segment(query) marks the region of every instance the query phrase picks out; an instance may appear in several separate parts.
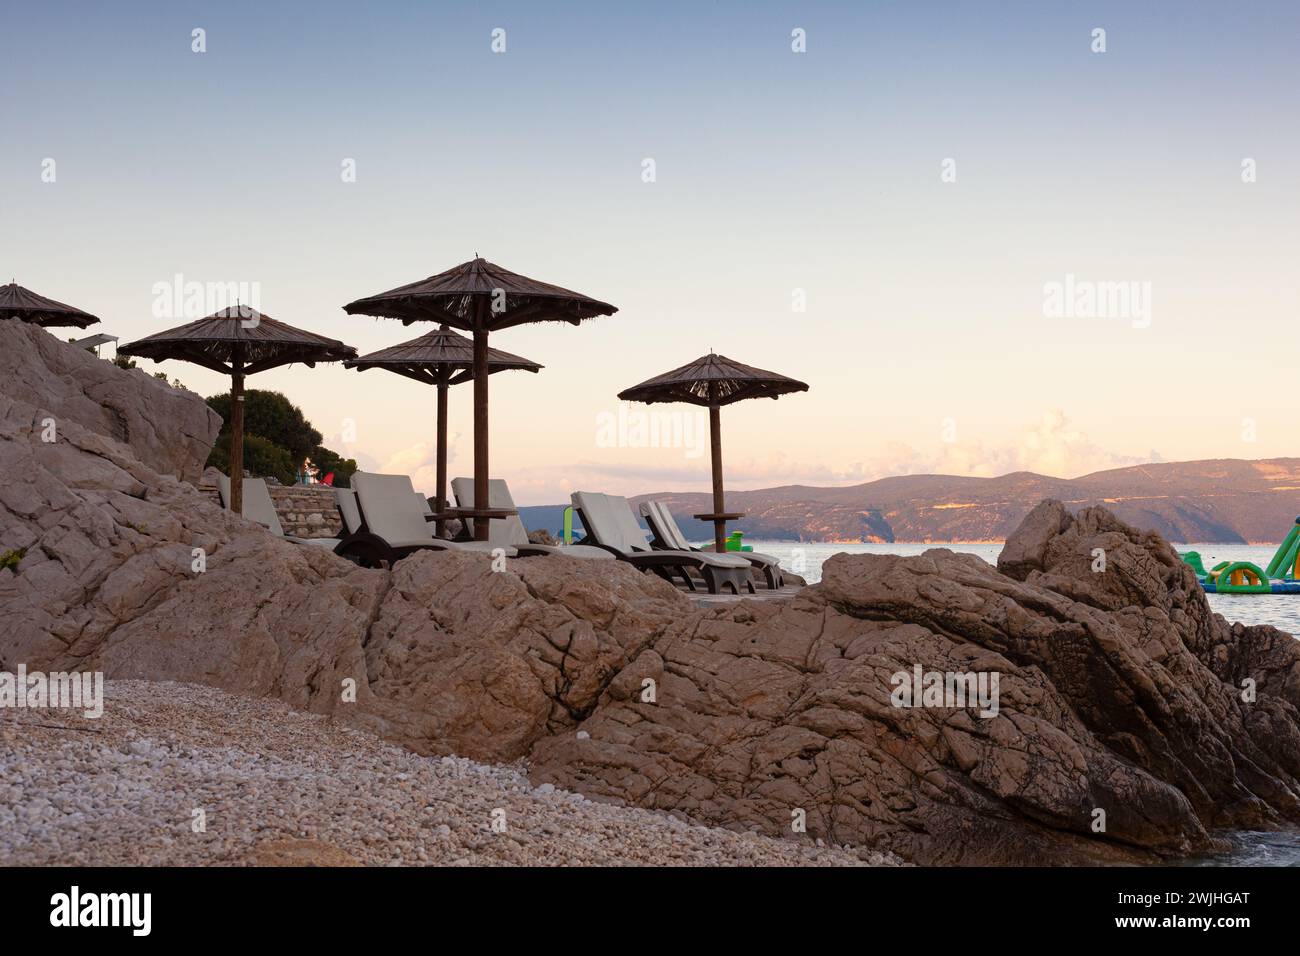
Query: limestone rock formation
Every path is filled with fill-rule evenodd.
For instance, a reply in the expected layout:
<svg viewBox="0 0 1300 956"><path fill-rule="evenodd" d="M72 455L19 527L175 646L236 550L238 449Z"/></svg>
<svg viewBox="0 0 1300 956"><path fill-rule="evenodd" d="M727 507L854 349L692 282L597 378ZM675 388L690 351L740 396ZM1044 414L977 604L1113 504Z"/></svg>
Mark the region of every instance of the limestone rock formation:
<svg viewBox="0 0 1300 956"><path fill-rule="evenodd" d="M376 700L371 707L379 721L370 726L422 752L455 753L480 759L511 760L525 755L536 741L552 733L572 735L596 704L610 682L625 672L633 660L693 610L691 603L667 583L620 562L596 562L556 556L512 561L507 572L495 573L480 555L425 553L400 561L365 637L365 672Z"/></svg>
<svg viewBox="0 0 1300 956"><path fill-rule="evenodd" d="M539 741L532 758L538 777L585 792L779 833L803 810L809 832L833 841L884 846L918 862L1005 863L1136 860L1208 852L1216 845L1208 831L1222 827L1265 827L1300 818L1300 644L1274 628L1230 626L1209 611L1203 596L1168 546L1093 508L1072 519L1058 502L1043 503L1007 545L1008 562L1025 580L1004 575L977 558L937 549L918 557L838 555L826 563L822 581L787 606L753 605L721 609L684 623L636 659L628 672L658 679L657 701L647 704L621 675L582 726L586 737L555 736ZM999 714L984 720L974 707L899 708L891 701L892 676L920 667L926 672L999 674ZM1248 675L1258 683L1254 702L1242 701L1239 682ZM1107 550L1105 571L1092 570L1097 547Z"/></svg>
<svg viewBox="0 0 1300 956"><path fill-rule="evenodd" d="M285 541L223 510L180 476L198 476L216 428L199 398L83 355L40 330L0 323L0 514L0 660L0 670L101 669L110 677L198 683L287 703L367 728L420 753L527 762L534 781L717 825L892 850L915 862L1012 863L1141 861L1211 851L1220 827L1266 827L1300 819L1300 644L1273 628L1230 625L1211 612L1195 581L1164 542L1093 508L1072 516L1056 501L1038 505L1008 542L999 568L940 548L916 557L838 555L825 564L822 581L788 602L744 602L700 610L669 584L623 564L552 557L508 561L503 570L484 555L421 553L388 570L361 569L320 549ZM899 706L900 675L982 674L987 699L958 706L917 696L918 707ZM42 441L41 419L58 416L57 440Z"/></svg>
<svg viewBox="0 0 1300 956"><path fill-rule="evenodd" d="M222 423L220 417L193 393L158 380L141 369L123 370L83 349L68 346L42 328L14 319L0 319L0 379L3 383L2 397L40 410L42 419L52 416L58 428L69 422L127 445L134 457L152 470L195 483ZM13 409L5 410L7 420Z"/></svg>
<svg viewBox="0 0 1300 956"><path fill-rule="evenodd" d="M507 573L498 573L487 555L417 554L391 572L358 568L322 549L293 544L229 513L178 475L199 475L220 422L213 421L202 444L190 438L194 421L207 422L211 413L199 397L95 358L30 325L0 322L1 350L13 374L0 378L0 554L10 556L0 574L0 669L100 669L109 677L204 683L245 694L274 696L302 708L365 724L420 751L518 757L551 725L572 724L596 700L603 676L623 666L614 632L628 632L635 648L692 608L668 584L611 561L596 569L569 558L509 562ZM42 420L57 415L53 441L45 441ZM152 454L154 445L191 456L177 459Z"/></svg>

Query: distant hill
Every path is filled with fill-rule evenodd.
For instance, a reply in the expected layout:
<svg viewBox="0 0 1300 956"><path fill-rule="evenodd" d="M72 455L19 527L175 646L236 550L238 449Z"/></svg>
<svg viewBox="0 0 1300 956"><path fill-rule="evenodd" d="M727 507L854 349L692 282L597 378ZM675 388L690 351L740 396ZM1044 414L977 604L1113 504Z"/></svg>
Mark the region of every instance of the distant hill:
<svg viewBox="0 0 1300 956"><path fill-rule="evenodd" d="M745 512L746 518L732 526L752 538L836 542L905 542L1002 541L1041 498L1062 499L1071 509L1102 503L1131 525L1156 531L1173 542L1270 543L1280 541L1300 513L1300 458L1254 460L1224 459L1141 465L1099 472L1067 480L1022 471L990 479L925 474L893 477L852 486L826 488L795 485L760 490L727 492L727 508ZM664 492L632 498L634 506L649 497L667 501L688 537L700 541L711 537L711 528L689 516L710 510L710 494ZM520 509L525 525L556 531L561 526L563 505Z"/></svg>

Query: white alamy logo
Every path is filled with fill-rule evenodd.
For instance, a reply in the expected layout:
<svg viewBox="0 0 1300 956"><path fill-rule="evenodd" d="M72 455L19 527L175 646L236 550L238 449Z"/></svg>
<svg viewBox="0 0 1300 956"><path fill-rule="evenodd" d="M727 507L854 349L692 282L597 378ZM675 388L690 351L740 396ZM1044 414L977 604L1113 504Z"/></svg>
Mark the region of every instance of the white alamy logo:
<svg viewBox="0 0 1300 956"><path fill-rule="evenodd" d="M204 282L186 279L183 274L177 273L169 280L155 282L151 290L154 297L152 311L156 319L201 319L228 309L235 309L238 316L254 326L261 311L261 296L260 283L256 281Z"/></svg>
<svg viewBox="0 0 1300 956"><path fill-rule="evenodd" d="M0 671L0 708L29 709L59 709L82 710L85 718L97 719L103 715L103 693L104 677L102 672L56 672L48 674L40 672L28 672L25 664L20 664L16 673Z"/></svg>
<svg viewBox="0 0 1300 956"><path fill-rule="evenodd" d="M623 402L616 413L603 411L596 416L596 445L600 448L663 448L684 449L686 459L700 458L704 454L707 423L703 412L659 411L631 407Z"/></svg>
<svg viewBox="0 0 1300 956"><path fill-rule="evenodd" d="M996 717L999 711L999 692L1000 674L996 672L950 672L926 671L917 663L912 672L900 671L892 674L890 682L895 688L891 694L891 702L895 708L941 708L956 709L971 706L978 707L978 716L986 719Z"/></svg>
<svg viewBox="0 0 1300 956"><path fill-rule="evenodd" d="M1069 272L1062 281L1049 281L1043 285L1043 315L1048 318L1120 319L1130 320L1133 328L1143 329L1151 326L1151 281L1100 281L1080 280Z"/></svg>
<svg viewBox="0 0 1300 956"><path fill-rule="evenodd" d="M148 936L151 931L151 893L81 893L78 886L73 885L69 893L58 893L51 897L50 924L55 927L130 927L136 937Z"/></svg>

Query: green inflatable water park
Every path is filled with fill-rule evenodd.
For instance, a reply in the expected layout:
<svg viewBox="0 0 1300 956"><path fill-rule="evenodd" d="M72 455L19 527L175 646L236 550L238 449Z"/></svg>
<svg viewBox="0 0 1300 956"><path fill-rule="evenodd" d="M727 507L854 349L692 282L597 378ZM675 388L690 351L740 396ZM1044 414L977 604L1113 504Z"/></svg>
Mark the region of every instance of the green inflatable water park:
<svg viewBox="0 0 1300 956"><path fill-rule="evenodd" d="M1300 517L1298 517L1264 570L1249 561L1221 562L1208 571L1204 567L1201 555L1194 550L1178 554L1184 563L1192 568L1206 593L1235 594L1300 594L1300 576L1297 572L1297 564L1300 560Z"/></svg>

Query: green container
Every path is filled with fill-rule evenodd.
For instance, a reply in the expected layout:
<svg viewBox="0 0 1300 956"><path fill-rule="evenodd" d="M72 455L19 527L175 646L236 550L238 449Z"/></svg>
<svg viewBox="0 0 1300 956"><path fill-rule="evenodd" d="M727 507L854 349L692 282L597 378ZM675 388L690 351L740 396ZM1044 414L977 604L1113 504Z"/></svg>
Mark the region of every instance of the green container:
<svg viewBox="0 0 1300 956"><path fill-rule="evenodd" d="M752 546L747 546L742 544L743 532L739 531L735 531L730 533L728 537L724 542L725 549L729 552L752 552Z"/></svg>

